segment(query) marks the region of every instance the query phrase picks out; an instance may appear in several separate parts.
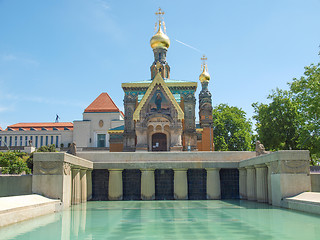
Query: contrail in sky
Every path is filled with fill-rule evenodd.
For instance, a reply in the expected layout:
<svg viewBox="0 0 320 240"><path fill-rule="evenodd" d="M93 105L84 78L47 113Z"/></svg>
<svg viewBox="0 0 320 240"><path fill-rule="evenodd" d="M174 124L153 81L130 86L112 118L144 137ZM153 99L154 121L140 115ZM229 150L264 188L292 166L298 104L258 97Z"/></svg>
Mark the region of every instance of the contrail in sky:
<svg viewBox="0 0 320 240"><path fill-rule="evenodd" d="M198 49L187 44L180 41L176 39L174 40L177 41L177 42L182 44L188 47L201 53L203 52Z"/></svg>

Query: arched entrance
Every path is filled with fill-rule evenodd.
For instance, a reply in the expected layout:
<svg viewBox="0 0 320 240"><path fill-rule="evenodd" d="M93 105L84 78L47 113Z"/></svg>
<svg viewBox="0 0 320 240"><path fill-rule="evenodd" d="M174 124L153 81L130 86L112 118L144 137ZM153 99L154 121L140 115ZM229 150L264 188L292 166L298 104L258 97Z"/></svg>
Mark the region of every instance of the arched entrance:
<svg viewBox="0 0 320 240"><path fill-rule="evenodd" d="M167 151L167 138L166 134L162 133L156 133L152 135L152 151Z"/></svg>

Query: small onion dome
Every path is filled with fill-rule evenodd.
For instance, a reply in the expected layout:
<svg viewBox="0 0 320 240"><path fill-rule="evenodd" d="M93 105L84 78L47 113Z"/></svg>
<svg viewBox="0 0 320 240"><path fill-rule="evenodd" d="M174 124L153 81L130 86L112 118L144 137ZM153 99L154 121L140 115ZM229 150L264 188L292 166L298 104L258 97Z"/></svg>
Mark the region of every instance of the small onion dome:
<svg viewBox="0 0 320 240"><path fill-rule="evenodd" d="M199 79L201 83L205 82L209 82L210 78L210 75L207 71L205 67L203 68L203 72L200 74Z"/></svg>
<svg viewBox="0 0 320 240"><path fill-rule="evenodd" d="M170 44L170 40L168 36L162 31L161 26L159 26L159 29L157 33L152 37L150 41L150 46L151 44L152 49L165 48L165 49L169 48Z"/></svg>

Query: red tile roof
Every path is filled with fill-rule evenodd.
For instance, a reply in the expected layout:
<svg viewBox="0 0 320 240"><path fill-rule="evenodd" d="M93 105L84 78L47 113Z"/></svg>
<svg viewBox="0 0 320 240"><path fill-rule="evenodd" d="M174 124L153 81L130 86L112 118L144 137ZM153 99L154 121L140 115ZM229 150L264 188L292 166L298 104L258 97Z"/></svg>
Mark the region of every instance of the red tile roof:
<svg viewBox="0 0 320 240"><path fill-rule="evenodd" d="M0 126L0 131L4 131L3 130Z"/></svg>
<svg viewBox="0 0 320 240"><path fill-rule="evenodd" d="M101 93L85 110L84 112L86 113L93 112L120 112L119 108L116 105L107 93Z"/></svg>
<svg viewBox="0 0 320 240"><path fill-rule="evenodd" d="M59 123L53 122L47 122L43 123L19 123L11 125L7 127L6 131L8 131L9 128L14 131L19 131L19 129L21 129L27 131L31 130L31 128L35 130L42 130L43 128L47 130L53 130L53 128L57 129L58 130L65 130L65 128L70 129L68 130L73 130L73 123L69 122L57 122Z"/></svg>

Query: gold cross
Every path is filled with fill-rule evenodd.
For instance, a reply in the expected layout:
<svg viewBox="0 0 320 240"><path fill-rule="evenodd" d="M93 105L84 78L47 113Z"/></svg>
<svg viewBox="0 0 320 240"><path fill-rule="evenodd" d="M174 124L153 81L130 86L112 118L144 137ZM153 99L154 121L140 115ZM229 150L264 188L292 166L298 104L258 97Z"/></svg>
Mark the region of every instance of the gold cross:
<svg viewBox="0 0 320 240"><path fill-rule="evenodd" d="M154 14L158 15L158 16L159 21L162 21L162 15L163 15L166 13L162 11L160 7L159 7L158 11Z"/></svg>
<svg viewBox="0 0 320 240"><path fill-rule="evenodd" d="M202 66L202 68L206 66L206 62L207 58L204 54L203 57L200 59L203 61Z"/></svg>
<svg viewBox="0 0 320 240"><path fill-rule="evenodd" d="M165 14L164 10L163 12L160 7L159 7L158 11L155 13L158 17L158 23L160 27L161 25L162 20L163 22L163 15Z"/></svg>

